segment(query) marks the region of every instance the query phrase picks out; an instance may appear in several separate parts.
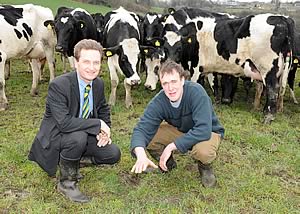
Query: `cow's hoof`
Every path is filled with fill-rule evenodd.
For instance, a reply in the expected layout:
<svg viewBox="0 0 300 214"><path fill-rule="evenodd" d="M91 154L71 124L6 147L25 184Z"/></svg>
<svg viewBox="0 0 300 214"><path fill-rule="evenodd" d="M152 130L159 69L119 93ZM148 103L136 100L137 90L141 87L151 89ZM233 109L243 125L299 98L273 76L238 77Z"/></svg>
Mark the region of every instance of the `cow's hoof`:
<svg viewBox="0 0 300 214"><path fill-rule="evenodd" d="M38 90L36 89L31 89L30 94L32 95L30 96L36 97L34 96L38 96Z"/></svg>
<svg viewBox="0 0 300 214"><path fill-rule="evenodd" d="M130 104L126 104L126 108L128 109L132 107L133 106L132 103L128 103Z"/></svg>
<svg viewBox="0 0 300 214"><path fill-rule="evenodd" d="M0 111L4 111L8 109L8 103L0 103Z"/></svg>
<svg viewBox="0 0 300 214"><path fill-rule="evenodd" d="M268 113L269 114L265 115L264 120L264 124L271 124L271 123L275 118L276 117L272 114Z"/></svg>

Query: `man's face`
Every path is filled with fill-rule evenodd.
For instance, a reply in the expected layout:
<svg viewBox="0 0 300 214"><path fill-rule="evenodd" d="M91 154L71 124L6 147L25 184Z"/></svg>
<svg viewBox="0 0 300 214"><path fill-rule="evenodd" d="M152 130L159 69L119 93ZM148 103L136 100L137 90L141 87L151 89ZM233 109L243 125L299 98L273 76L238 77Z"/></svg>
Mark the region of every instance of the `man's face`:
<svg viewBox="0 0 300 214"><path fill-rule="evenodd" d="M90 50L82 49L80 54L79 61L75 60L75 67L79 75L79 76L84 82L89 83L98 76L100 70L101 62L101 56L98 50Z"/></svg>
<svg viewBox="0 0 300 214"><path fill-rule="evenodd" d="M181 99L183 93L184 77L180 78L179 73L173 70L172 73L165 73L164 76L161 76L160 74L160 79L161 85L166 95L169 99L170 101L175 102Z"/></svg>

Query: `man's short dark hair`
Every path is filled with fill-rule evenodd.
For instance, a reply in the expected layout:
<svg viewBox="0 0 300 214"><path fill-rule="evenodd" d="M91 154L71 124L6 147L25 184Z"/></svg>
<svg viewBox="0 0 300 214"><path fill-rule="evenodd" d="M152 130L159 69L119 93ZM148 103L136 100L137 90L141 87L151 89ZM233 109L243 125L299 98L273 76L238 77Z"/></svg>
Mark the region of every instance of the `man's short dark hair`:
<svg viewBox="0 0 300 214"><path fill-rule="evenodd" d="M189 73L183 69L182 65L181 65L172 60L168 60L164 62L160 68L159 72L159 76L162 77L166 74L170 74L174 71L173 70L179 73L180 78L184 77L186 80L189 75Z"/></svg>
<svg viewBox="0 0 300 214"><path fill-rule="evenodd" d="M77 61L79 60L80 56L81 50L95 50L99 51L101 56L102 56L103 52L103 48L101 44L98 42L94 40L90 39L83 39L76 44L74 48L74 56Z"/></svg>

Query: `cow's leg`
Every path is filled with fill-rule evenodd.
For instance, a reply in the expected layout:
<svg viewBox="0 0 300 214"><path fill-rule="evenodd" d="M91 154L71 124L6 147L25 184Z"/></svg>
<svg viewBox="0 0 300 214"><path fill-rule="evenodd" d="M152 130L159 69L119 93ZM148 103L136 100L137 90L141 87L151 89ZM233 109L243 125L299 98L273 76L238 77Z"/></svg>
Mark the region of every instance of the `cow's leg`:
<svg viewBox="0 0 300 214"><path fill-rule="evenodd" d="M11 68L10 64L10 60L7 60L5 63L4 72L5 70L5 80L8 80L10 76L10 66Z"/></svg>
<svg viewBox="0 0 300 214"><path fill-rule="evenodd" d="M249 96L251 87L252 87L253 81L252 83L251 78L246 77L242 77L243 82L243 86L246 92L246 96L245 98L246 102L249 102L250 98Z"/></svg>
<svg viewBox="0 0 300 214"><path fill-rule="evenodd" d="M288 84L290 89L290 93L292 97L294 103L297 104L298 104L298 102L295 96L294 89L294 85L296 72L297 68L297 64L293 64L293 65L288 75Z"/></svg>
<svg viewBox="0 0 300 214"><path fill-rule="evenodd" d="M74 59L75 61L74 57L70 56L72 57L68 57L68 59L71 69L74 70L75 68Z"/></svg>
<svg viewBox="0 0 300 214"><path fill-rule="evenodd" d="M127 84L126 77L124 80L124 86L126 95L125 100L125 102L126 108L130 108L132 105L131 89L131 85Z"/></svg>
<svg viewBox="0 0 300 214"><path fill-rule="evenodd" d="M54 53L54 49L53 49L49 47L50 48L45 48L45 53L48 64L50 75L50 81L52 81L55 77L55 64ZM42 69L39 70L42 72Z"/></svg>
<svg viewBox="0 0 300 214"><path fill-rule="evenodd" d="M0 52L1 53L0 64L0 111L6 110L8 107L8 103L5 92L5 66L6 58L7 58L5 53L4 52Z"/></svg>
<svg viewBox="0 0 300 214"><path fill-rule="evenodd" d="M262 95L264 87L263 83L260 81L256 81L256 91L254 101L254 110L259 110L260 108L261 95Z"/></svg>
<svg viewBox="0 0 300 214"><path fill-rule="evenodd" d="M38 95L38 89L37 89L40 73L38 61L37 59L33 59L30 61L32 72L33 77L31 91L31 95L34 96Z"/></svg>
<svg viewBox="0 0 300 214"><path fill-rule="evenodd" d="M111 91L109 100L109 104L113 106L115 105L116 99L116 93L117 87L119 83L119 80L116 69L112 64L110 57L108 60L108 65L110 74L111 84Z"/></svg>
<svg viewBox="0 0 300 214"><path fill-rule="evenodd" d="M278 78L276 77L276 73L277 73L275 68L271 68L273 69L267 74L266 79L266 93L267 97L265 106L264 107L264 115L265 113L264 122L265 124L269 124L275 119L275 115L277 111L278 92L279 86L278 82Z"/></svg>

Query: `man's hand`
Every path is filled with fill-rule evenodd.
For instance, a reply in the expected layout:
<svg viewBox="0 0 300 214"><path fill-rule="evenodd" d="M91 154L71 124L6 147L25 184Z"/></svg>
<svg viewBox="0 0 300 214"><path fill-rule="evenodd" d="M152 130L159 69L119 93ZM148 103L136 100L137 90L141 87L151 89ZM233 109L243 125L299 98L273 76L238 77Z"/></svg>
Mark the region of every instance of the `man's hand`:
<svg viewBox="0 0 300 214"><path fill-rule="evenodd" d="M172 151L176 150L177 148L175 144L173 143L172 143L165 147L165 148L161 156L160 157L159 165L162 170L164 171L168 171L168 169L166 165L166 164L172 153Z"/></svg>
<svg viewBox="0 0 300 214"><path fill-rule="evenodd" d="M145 148L140 147L136 147L134 150L135 153L137 157L137 160L134 166L132 167L131 172L137 173L141 173L147 169L149 167L158 168L158 166L156 165L149 159L148 158L144 149Z"/></svg>
<svg viewBox="0 0 300 214"><path fill-rule="evenodd" d="M103 133L107 135L109 139L110 137L110 127L102 120L100 120L101 124L101 129L99 134Z"/></svg>
<svg viewBox="0 0 300 214"><path fill-rule="evenodd" d="M98 141L97 144L98 147L103 147L107 145L107 144L111 144L112 141L111 140L106 133L102 132L100 132L96 137Z"/></svg>

